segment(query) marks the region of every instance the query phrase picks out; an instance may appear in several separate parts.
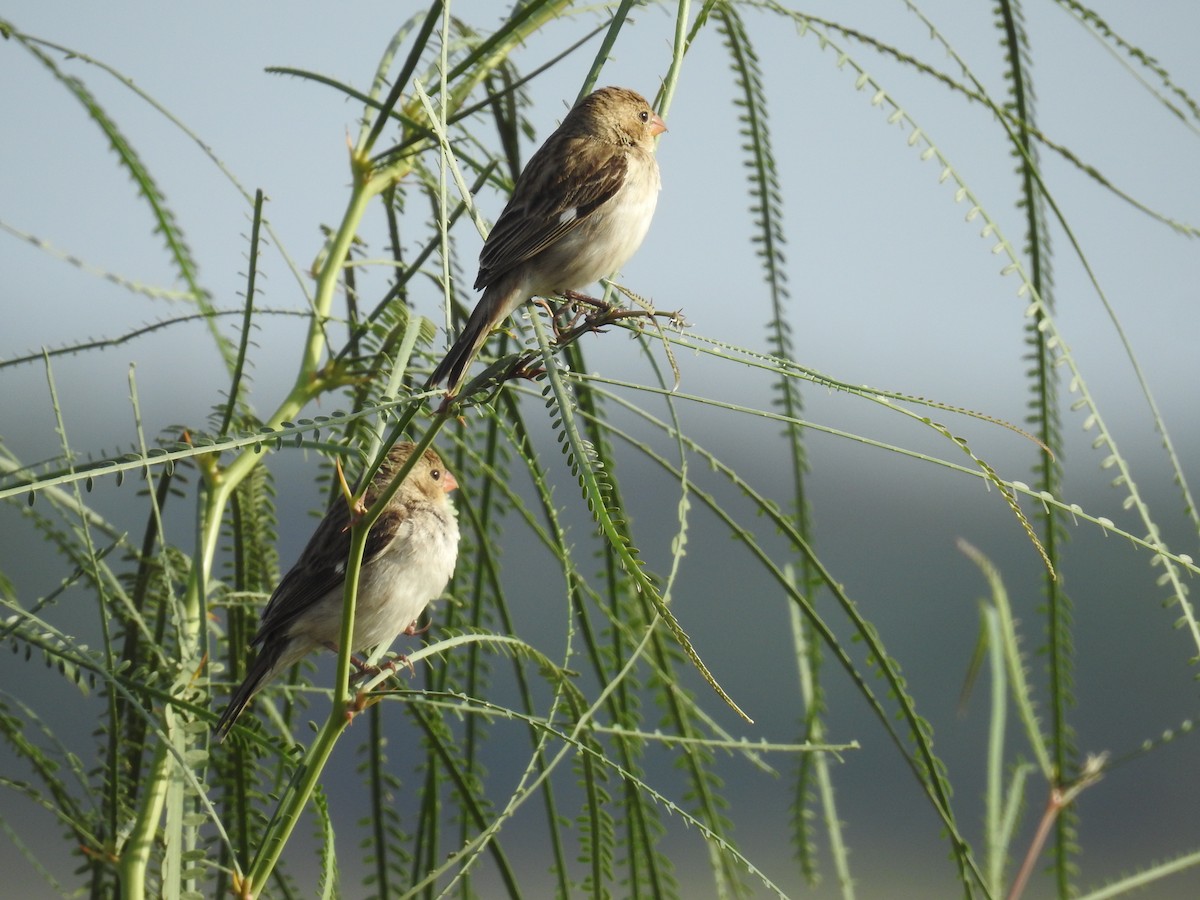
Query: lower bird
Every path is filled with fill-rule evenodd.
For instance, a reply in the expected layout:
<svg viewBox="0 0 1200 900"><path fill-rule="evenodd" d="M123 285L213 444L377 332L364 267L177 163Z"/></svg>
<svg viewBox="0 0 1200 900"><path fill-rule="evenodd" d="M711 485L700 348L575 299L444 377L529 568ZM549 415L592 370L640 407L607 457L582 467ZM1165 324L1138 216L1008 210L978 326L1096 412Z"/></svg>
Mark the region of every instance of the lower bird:
<svg viewBox="0 0 1200 900"><path fill-rule="evenodd" d="M355 652L393 641L402 632L412 633L415 623L428 604L442 593L454 570L460 537L455 510L448 497L458 484L434 450L424 451L369 532L364 552L358 588L351 650ZM259 650L247 674L214 729L217 740L223 740L255 694L268 682L320 646L336 650L340 639L346 566L350 543L351 511L345 502L335 502L317 528L295 565L288 571L268 601L251 644ZM402 441L391 449L371 481L362 501L369 507L414 452L414 444Z"/></svg>
<svg viewBox="0 0 1200 900"><path fill-rule="evenodd" d="M513 195L483 245L475 288L485 290L462 332L428 381L430 388L447 381L450 396L455 395L470 365L492 329L500 325L519 305L534 296L558 296L575 291L619 270L639 247L648 231L662 182L654 153L654 138L667 130L663 120L639 93L620 87L604 87L581 99L528 162L515 184Z"/></svg>

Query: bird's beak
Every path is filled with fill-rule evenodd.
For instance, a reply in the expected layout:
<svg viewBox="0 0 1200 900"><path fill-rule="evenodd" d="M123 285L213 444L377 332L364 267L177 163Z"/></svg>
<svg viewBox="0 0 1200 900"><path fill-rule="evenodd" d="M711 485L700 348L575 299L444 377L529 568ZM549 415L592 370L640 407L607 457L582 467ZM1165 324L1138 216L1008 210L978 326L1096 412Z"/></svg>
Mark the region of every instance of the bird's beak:
<svg viewBox="0 0 1200 900"><path fill-rule="evenodd" d="M458 488L458 483L452 474L448 472L444 472L443 489L447 494Z"/></svg>
<svg viewBox="0 0 1200 900"><path fill-rule="evenodd" d="M662 119L659 115L655 114L650 121L650 131L652 136L656 136L667 131L667 127Z"/></svg>

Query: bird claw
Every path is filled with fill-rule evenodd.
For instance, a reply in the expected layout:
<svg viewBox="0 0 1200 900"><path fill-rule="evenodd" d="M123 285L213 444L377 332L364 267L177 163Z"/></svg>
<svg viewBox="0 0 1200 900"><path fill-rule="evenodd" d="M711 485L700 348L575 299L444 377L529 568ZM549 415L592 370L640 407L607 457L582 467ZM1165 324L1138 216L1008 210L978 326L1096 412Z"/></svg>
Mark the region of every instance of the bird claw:
<svg viewBox="0 0 1200 900"><path fill-rule="evenodd" d="M354 656L350 658L357 671L350 680L352 684L365 679L385 673L395 674L401 666L407 666L411 674L415 675L415 667L404 653L398 653L395 657L390 658L378 665L370 664Z"/></svg>
<svg viewBox="0 0 1200 900"><path fill-rule="evenodd" d="M610 311L614 305L602 299L598 299L576 291L565 291L561 293L565 299L576 305L585 305L590 306L601 311Z"/></svg>
<svg viewBox="0 0 1200 900"><path fill-rule="evenodd" d="M351 686L357 682L384 672L396 673L400 665L407 665L414 675L416 670L405 654L399 653L395 657L390 658L379 665L372 664L367 662L355 654L351 654L350 662L356 671L350 678ZM415 630L415 621L402 633L409 634L418 634L428 629ZM337 645L329 640L322 645L335 654L339 652Z"/></svg>
<svg viewBox="0 0 1200 900"><path fill-rule="evenodd" d="M613 312L616 307L607 301L574 291L565 291L561 294L567 302L558 310L558 317L552 316L556 339L561 341L564 336L570 336L581 327L579 322L583 322L582 330L600 331L599 327L588 327ZM589 307L593 310L589 313L581 307Z"/></svg>
<svg viewBox="0 0 1200 900"><path fill-rule="evenodd" d="M355 717L360 713L364 711L374 702L371 697L371 692L361 691L356 693L354 698L346 707L344 713L346 726L351 725Z"/></svg>
<svg viewBox="0 0 1200 900"><path fill-rule="evenodd" d="M531 301L546 311L554 332L554 345L559 348L567 346L587 333L606 334L607 327L626 319L663 320L671 327L681 329L688 325L681 310L658 312L647 301L617 285L618 290L635 300L639 308L628 308L572 290L562 291L558 294L565 302L556 306L543 297L532 297ZM535 380L547 374L538 351L526 351L496 360L482 373L459 388L458 393L446 395L436 410L437 415L446 417L457 415L462 420L460 409L473 405L482 405L490 402L506 382L517 379Z"/></svg>

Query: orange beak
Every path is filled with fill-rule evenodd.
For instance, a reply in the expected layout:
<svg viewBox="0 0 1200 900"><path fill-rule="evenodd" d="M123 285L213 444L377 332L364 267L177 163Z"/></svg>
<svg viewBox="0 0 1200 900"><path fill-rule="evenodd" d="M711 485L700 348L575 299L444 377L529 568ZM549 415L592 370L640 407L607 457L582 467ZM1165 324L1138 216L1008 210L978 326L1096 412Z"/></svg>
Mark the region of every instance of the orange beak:
<svg viewBox="0 0 1200 900"><path fill-rule="evenodd" d="M667 131L667 127L662 119L659 115L655 114L650 121L650 131L653 136L656 136Z"/></svg>
<svg viewBox="0 0 1200 900"><path fill-rule="evenodd" d="M447 494L458 488L458 483L452 474L448 471L444 471L443 485L443 489Z"/></svg>

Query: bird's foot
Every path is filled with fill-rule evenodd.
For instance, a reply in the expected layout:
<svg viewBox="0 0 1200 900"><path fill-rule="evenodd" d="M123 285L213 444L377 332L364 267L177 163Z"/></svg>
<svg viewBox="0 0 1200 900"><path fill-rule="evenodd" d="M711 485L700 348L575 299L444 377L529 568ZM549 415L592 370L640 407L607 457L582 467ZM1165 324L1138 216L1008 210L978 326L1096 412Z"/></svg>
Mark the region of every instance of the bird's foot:
<svg viewBox="0 0 1200 900"><path fill-rule="evenodd" d="M415 676L415 669L406 655L399 653L377 665L368 663L354 656L350 658L357 671L349 680L353 684L384 673L395 674L401 667L406 665Z"/></svg>
<svg viewBox="0 0 1200 900"><path fill-rule="evenodd" d="M364 711L378 699L372 699L372 693L367 691L361 691L356 693L353 699L346 705L344 714L345 718L345 722L347 726L351 725L355 717L360 713Z"/></svg>
<svg viewBox="0 0 1200 900"><path fill-rule="evenodd" d="M577 291L563 291L562 296L571 303L577 305L589 306L602 312L610 311L614 305L602 299L595 298Z"/></svg>
<svg viewBox="0 0 1200 900"><path fill-rule="evenodd" d="M415 620L401 633L408 636L414 636L423 634L427 632L431 626L431 622L421 627L417 628L417 620Z"/></svg>
<svg viewBox="0 0 1200 900"><path fill-rule="evenodd" d="M352 685L359 681L386 672L396 673L399 664L407 664L411 671L412 665L405 655L401 654L384 662L380 665L368 663L356 654L351 654L350 661L356 671L350 678L350 684ZM325 641L322 646L336 654L340 651L337 645L331 641ZM414 628L415 622L409 625L409 629ZM417 633L406 629L406 633Z"/></svg>
<svg viewBox="0 0 1200 900"><path fill-rule="evenodd" d="M603 300L575 291L563 291L562 296L566 301L551 317L556 339L561 343L564 336L570 336L579 330L581 321L586 324L606 315L614 309L614 305Z"/></svg>

